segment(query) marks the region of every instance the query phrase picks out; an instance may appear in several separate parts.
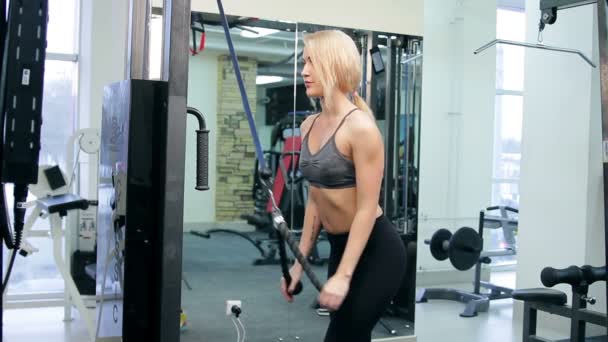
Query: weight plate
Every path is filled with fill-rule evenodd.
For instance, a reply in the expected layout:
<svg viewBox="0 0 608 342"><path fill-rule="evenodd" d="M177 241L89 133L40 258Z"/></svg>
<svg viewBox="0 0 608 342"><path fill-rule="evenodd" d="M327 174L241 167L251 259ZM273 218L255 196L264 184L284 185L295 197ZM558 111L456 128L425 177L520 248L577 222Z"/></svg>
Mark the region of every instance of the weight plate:
<svg viewBox="0 0 608 342"><path fill-rule="evenodd" d="M453 266L457 269L462 271L467 270L474 266L479 259L482 248L482 241L479 235L475 229L468 227L462 227L455 232L451 238L448 250L448 255Z"/></svg>
<svg viewBox="0 0 608 342"><path fill-rule="evenodd" d="M450 241L452 234L449 230L445 229L440 229L434 233L431 239L430 246L431 253L434 258L441 261L447 259L449 255L447 250L444 247L444 241Z"/></svg>

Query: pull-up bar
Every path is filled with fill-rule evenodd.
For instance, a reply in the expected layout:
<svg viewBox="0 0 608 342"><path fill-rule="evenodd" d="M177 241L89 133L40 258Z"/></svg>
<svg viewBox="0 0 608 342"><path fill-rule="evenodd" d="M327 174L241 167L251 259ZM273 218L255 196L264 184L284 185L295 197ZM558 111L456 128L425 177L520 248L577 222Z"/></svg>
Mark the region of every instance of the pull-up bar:
<svg viewBox="0 0 608 342"><path fill-rule="evenodd" d="M501 39L496 39L478 48L473 54L477 54L496 44L502 44L518 46L554 51L560 52L577 54L583 59L591 66L596 69L596 64L588 57L579 50L548 46L543 44L536 44L521 42L514 41Z"/></svg>

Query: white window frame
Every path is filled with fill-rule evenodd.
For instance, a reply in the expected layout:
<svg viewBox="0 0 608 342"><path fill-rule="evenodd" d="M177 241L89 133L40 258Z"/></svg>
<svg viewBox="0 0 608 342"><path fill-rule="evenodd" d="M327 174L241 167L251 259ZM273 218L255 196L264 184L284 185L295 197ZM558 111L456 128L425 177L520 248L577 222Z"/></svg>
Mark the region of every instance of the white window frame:
<svg viewBox="0 0 608 342"><path fill-rule="evenodd" d="M5 309L9 309L49 307L64 306L65 288L63 291L22 294L13 294L7 293L3 298ZM79 34L81 26L80 13L81 4L79 0L75 0L75 9L74 13L75 27L74 37L75 43L75 53L63 53L47 51L45 55L45 61L54 61L71 62L75 64L76 76L73 80L74 84L74 88L79 89L80 76L79 69L79 61L80 53ZM30 230L27 237L49 238L50 226L50 221L46 221L49 223L48 229L42 229ZM71 120L74 120L74 128L77 129L80 119L78 111L78 104L80 97L80 93L76 90L76 96L74 116ZM65 228L66 220L62 220L63 225L62 230L64 238L65 236ZM8 260L3 263L3 271L6 271ZM86 300L95 296L82 296ZM11 255L12 251L8 251L7 255Z"/></svg>

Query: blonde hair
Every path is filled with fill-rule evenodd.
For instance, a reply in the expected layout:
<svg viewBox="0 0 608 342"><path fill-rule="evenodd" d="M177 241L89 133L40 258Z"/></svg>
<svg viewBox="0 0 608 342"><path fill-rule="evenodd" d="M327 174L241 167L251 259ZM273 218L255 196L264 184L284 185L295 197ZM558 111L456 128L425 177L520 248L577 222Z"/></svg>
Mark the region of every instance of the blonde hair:
<svg viewBox="0 0 608 342"><path fill-rule="evenodd" d="M355 92L361 82L362 67L361 66L360 55L354 41L348 35L341 31L337 30L325 30L305 35L303 39L309 55L316 71L316 75L320 82L324 90L324 105L328 108L332 109L331 93L336 90L353 95L353 103L361 110L373 116L373 113L363 98L362 98Z"/></svg>

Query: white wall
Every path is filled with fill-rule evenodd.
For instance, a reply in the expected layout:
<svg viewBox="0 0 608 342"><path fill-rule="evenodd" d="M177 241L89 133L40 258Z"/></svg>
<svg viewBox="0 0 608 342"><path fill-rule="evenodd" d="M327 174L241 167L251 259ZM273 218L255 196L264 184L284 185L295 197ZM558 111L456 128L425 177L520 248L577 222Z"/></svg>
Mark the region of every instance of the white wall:
<svg viewBox="0 0 608 342"><path fill-rule="evenodd" d="M254 117L256 125L259 138L263 149L266 150L270 148L271 139L271 135L273 127L269 125L265 125L266 119L266 105L260 101L265 98L267 86L258 86L256 94L258 102L257 102L255 110Z"/></svg>
<svg viewBox="0 0 608 342"><path fill-rule="evenodd" d="M196 56L190 57L188 95L188 105L201 110L205 116L207 128L210 132L209 139L210 143L209 158L209 178L210 190L203 192L195 191L196 149L196 139L194 133L198 126L198 122L191 115L188 119L185 186L184 199L184 223L193 228L199 223L212 223L215 219L215 184L217 175L215 166L216 162L217 112L218 92L217 86L218 68L218 56L228 52L206 51ZM264 149L269 149L271 134L273 126L265 126L265 105L258 103L253 112L259 137ZM257 94L260 100L264 95L265 87L259 86Z"/></svg>
<svg viewBox="0 0 608 342"><path fill-rule="evenodd" d="M125 79L125 71L128 13L128 2L120 0L109 0L105 1L80 1L80 10L79 62L78 103L78 128L94 128L101 129L101 116L103 89L105 85ZM96 160L86 164L88 159L86 154L82 154L81 161L85 163L82 169L83 174L81 180L83 185L81 195L90 198L97 198L97 167ZM112 20L108 20L111 16Z"/></svg>
<svg viewBox="0 0 608 342"><path fill-rule="evenodd" d="M238 15L256 17L273 20L299 21L305 23L331 25L337 26L415 35L422 35L423 29L423 0L379 0L375 1L331 0L309 0L305 2L294 0L287 0L281 1L269 0L244 1L240 0L223 0L224 11L228 15ZM191 0L191 10L196 11L218 13L217 1L200 0ZM156 7L162 7L163 0L153 0L152 4Z"/></svg>
<svg viewBox="0 0 608 342"><path fill-rule="evenodd" d="M188 84L188 106L193 107L201 111L205 117L206 125L209 130L209 165L215 165L217 144L217 113L218 93L217 89L218 65L218 53L206 52L190 58ZM196 136L195 132L198 128L198 122L193 116L189 114L187 125L186 155L184 201L184 223L213 222L215 215L215 191L216 167L209 167L209 180L210 190L202 192L195 190L196 182Z"/></svg>
<svg viewBox="0 0 608 342"><path fill-rule="evenodd" d="M475 227L479 210L491 204L491 188L494 118L495 74L496 56L494 48L478 55L473 54L474 50L495 38L496 16L496 1L472 0L446 3L442 0L427 0L424 4L425 22L421 125L420 162L419 238L421 246L417 261L419 270L454 269L449 262L440 262L433 259L423 241L429 238L438 228L447 228L453 231L464 225Z"/></svg>
<svg viewBox="0 0 608 342"><path fill-rule="evenodd" d="M546 266L561 268L571 265L593 264L597 266L604 263L604 249L602 181L600 138L599 80L598 69L592 69L579 56L531 49L526 50L520 191L521 197L519 218L517 288L541 287L540 272ZM594 39L594 6L584 6L558 12L558 22L546 28L543 35L544 44L580 50L598 62L596 35ZM527 0L527 28L526 41L536 42L539 13L537 0ZM567 320L546 315L540 317L540 326L556 329L566 334L569 326ZM592 286L591 294L600 300L593 308L605 311L605 283ZM513 319L521 321L521 311L519 305ZM570 293L568 286L557 286L560 290Z"/></svg>

